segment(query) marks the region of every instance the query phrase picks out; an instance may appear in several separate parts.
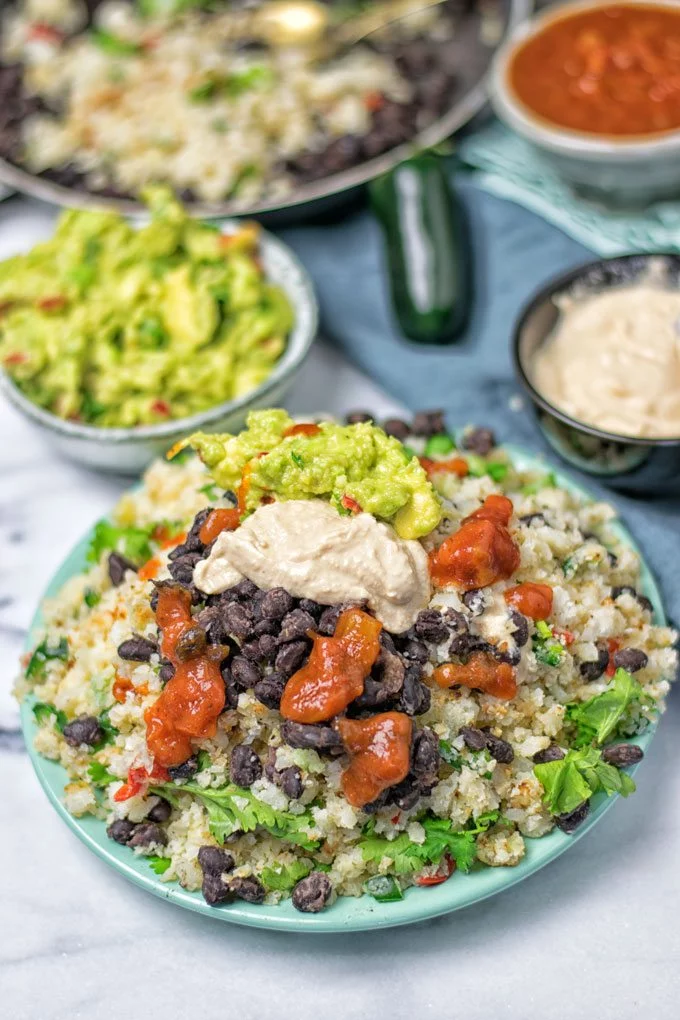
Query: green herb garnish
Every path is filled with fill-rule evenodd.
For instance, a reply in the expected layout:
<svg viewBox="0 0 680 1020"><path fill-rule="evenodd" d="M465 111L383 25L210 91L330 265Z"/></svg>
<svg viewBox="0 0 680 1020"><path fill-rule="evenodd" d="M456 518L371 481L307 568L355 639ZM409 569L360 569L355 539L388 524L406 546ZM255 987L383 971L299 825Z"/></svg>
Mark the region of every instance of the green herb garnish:
<svg viewBox="0 0 680 1020"><path fill-rule="evenodd" d="M543 800L553 815L569 814L596 793L603 790L608 795L619 792L625 797L636 790L635 784L628 774L603 761L599 750L592 747L570 750L563 759L534 766L534 772L544 788Z"/></svg>
<svg viewBox="0 0 680 1020"><path fill-rule="evenodd" d="M259 876L267 891L280 891L284 892L292 890L297 883L309 874L312 869L312 865L306 861L296 860L290 864L277 863L273 866L264 868Z"/></svg>
<svg viewBox="0 0 680 1020"><path fill-rule="evenodd" d="M455 449L455 441L447 434L443 433L433 435L427 439L424 449L424 456L429 457L443 456Z"/></svg>
<svg viewBox="0 0 680 1020"><path fill-rule="evenodd" d="M93 29L91 32L91 39L100 49L109 54L115 56L131 56L140 53L142 49L140 45L120 38L109 32L102 29Z"/></svg>
<svg viewBox="0 0 680 1020"><path fill-rule="evenodd" d="M98 604L101 599L101 595L90 587L85 589L83 597L86 605L90 608L92 608Z"/></svg>
<svg viewBox="0 0 680 1020"><path fill-rule="evenodd" d="M55 646L50 646L47 640L40 643L35 649L29 661L25 674L28 679L35 679L44 676L46 663L53 660L68 661L69 653L68 640L63 636Z"/></svg>
<svg viewBox="0 0 680 1020"><path fill-rule="evenodd" d="M207 811L210 831L220 844L237 829L247 833L261 827L276 837L309 850L318 850L319 843L312 838L306 830L314 825L311 814L307 811L299 815L275 810L267 804L257 799L251 791L232 784L217 788L203 788L191 781L179 787L172 784L161 784L152 790L174 803L179 793L189 793L200 799Z"/></svg>
<svg viewBox="0 0 680 1020"><path fill-rule="evenodd" d="M44 725L52 716L55 721L55 728L61 733L64 727L67 723L67 718L64 712L55 708L53 705L43 702L39 702L34 705L32 710L36 723L40 726Z"/></svg>
<svg viewBox="0 0 680 1020"><path fill-rule="evenodd" d="M88 768L88 774L93 784L100 787L104 787L120 778L109 772L105 765L97 761L92 761Z"/></svg>
<svg viewBox="0 0 680 1020"><path fill-rule="evenodd" d="M520 492L523 495L534 495L541 491L542 489L556 487L557 483L557 479L554 472L550 472L542 477L521 487Z"/></svg>
<svg viewBox="0 0 680 1020"><path fill-rule="evenodd" d="M155 855L151 855L146 858L149 865L156 875L162 875L168 870L171 865L171 858Z"/></svg>
<svg viewBox="0 0 680 1020"><path fill-rule="evenodd" d="M567 707L567 718L578 728L574 744L577 748L592 743L603 744L614 732L630 706L644 696L644 691L638 682L626 670L619 668L615 673L611 684L605 691L584 702L572 702Z"/></svg>
<svg viewBox="0 0 680 1020"><path fill-rule="evenodd" d="M370 831L359 844L364 860L379 864L385 857L392 862L392 870L397 874L406 874L418 871L429 864L437 864L445 854L449 854L455 861L459 871L468 872L476 857L476 837L490 827L491 821L479 822L474 828L453 831L451 820L429 816L419 820L426 833L425 841L421 844L413 843L407 833L402 833L393 840L377 837Z"/></svg>
<svg viewBox="0 0 680 1020"><path fill-rule="evenodd" d="M453 748L449 742L445 740L439 740L439 750L442 760L455 771L460 771L465 763L463 756Z"/></svg>
<svg viewBox="0 0 680 1020"><path fill-rule="evenodd" d="M219 491L217 487L214 483L208 483L198 489L198 492L205 495L211 501L218 499Z"/></svg>
<svg viewBox="0 0 680 1020"><path fill-rule="evenodd" d="M102 554L107 551L116 551L135 563L142 563L152 557L152 549L150 543L151 536L156 526L152 524L145 527L129 527L117 526L106 520L101 520L96 524L87 554L87 561L92 562L98 562Z"/></svg>
<svg viewBox="0 0 680 1020"><path fill-rule="evenodd" d="M555 639L551 627L543 620L536 621L535 632L532 638L532 649L538 661L543 664L555 667L559 665L562 660L565 650L563 645Z"/></svg>
<svg viewBox="0 0 680 1020"><path fill-rule="evenodd" d="M290 455L292 461L299 469L303 469L305 463L303 458L300 454L293 450Z"/></svg>

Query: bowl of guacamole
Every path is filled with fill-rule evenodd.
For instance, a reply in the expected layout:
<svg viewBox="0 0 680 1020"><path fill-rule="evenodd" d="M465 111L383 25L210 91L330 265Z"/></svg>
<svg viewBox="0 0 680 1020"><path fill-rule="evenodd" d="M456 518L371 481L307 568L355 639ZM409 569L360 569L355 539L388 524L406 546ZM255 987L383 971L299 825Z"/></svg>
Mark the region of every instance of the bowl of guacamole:
<svg viewBox="0 0 680 1020"><path fill-rule="evenodd" d="M0 262L0 387L13 404L36 424L64 454L94 467L115 472L136 473L190 430L237 430L250 410L282 400L317 333L317 308L313 288L305 270L286 246L253 223L230 221L217 225L192 219L168 190L154 187L147 192L148 221L136 224L107 211L67 210L60 216L54 235L28 252Z"/></svg>

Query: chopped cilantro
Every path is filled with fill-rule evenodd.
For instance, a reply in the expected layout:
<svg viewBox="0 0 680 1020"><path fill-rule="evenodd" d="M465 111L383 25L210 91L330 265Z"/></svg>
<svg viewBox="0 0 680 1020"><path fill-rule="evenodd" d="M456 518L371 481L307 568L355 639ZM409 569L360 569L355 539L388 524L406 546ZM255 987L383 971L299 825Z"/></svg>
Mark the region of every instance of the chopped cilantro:
<svg viewBox="0 0 680 1020"><path fill-rule="evenodd" d="M403 893L400 886L394 877L390 875L376 875L367 880L364 885L364 891L373 897L377 902L395 902L403 899Z"/></svg>
<svg viewBox="0 0 680 1020"><path fill-rule="evenodd" d="M293 450L290 455L293 462L299 469L303 469L305 465L304 459L300 454Z"/></svg>
<svg viewBox="0 0 680 1020"><path fill-rule="evenodd" d="M218 487L213 483L208 483L198 489L198 492L205 495L209 500L213 501L217 499L219 494Z"/></svg>
<svg viewBox="0 0 680 1020"><path fill-rule="evenodd" d="M534 495L545 488L556 487L557 483L557 479L554 471L549 473L521 487L520 492L523 495Z"/></svg>
<svg viewBox="0 0 680 1020"><path fill-rule="evenodd" d="M112 782L117 781L118 777L109 772L105 765L97 761L92 761L88 768L88 774L93 784L97 786L103 787L108 785Z"/></svg>
<svg viewBox="0 0 680 1020"><path fill-rule="evenodd" d="M460 753L455 750L447 740L439 740L439 750L442 760L455 771L460 771L465 762L465 760Z"/></svg>
<svg viewBox="0 0 680 1020"><path fill-rule="evenodd" d="M207 101L214 97L218 89L218 83L213 79L208 79L188 91L187 95L190 101L198 103Z"/></svg>
<svg viewBox="0 0 680 1020"><path fill-rule="evenodd" d="M624 797L635 791L635 784L630 776L603 761L599 750L592 747L569 750L563 759L535 765L534 772L544 788L543 799L552 814L558 815L569 814L596 793L603 790L606 794L621 793Z"/></svg>
<svg viewBox="0 0 680 1020"><path fill-rule="evenodd" d="M426 837L422 844L412 842L408 833L402 833L393 840L384 839L371 834L364 837L358 845L361 850L364 861L378 864L385 858L391 860L393 871L397 874L405 874L418 871L427 865L438 863L445 854L450 854L454 859L459 870L465 872L469 870L476 856L476 830L452 831L452 821L431 816L419 820L425 829Z"/></svg>
<svg viewBox="0 0 680 1020"><path fill-rule="evenodd" d="M149 865L156 875L162 875L168 870L171 865L171 858L155 855L151 855L146 858Z"/></svg>
<svg viewBox="0 0 680 1020"><path fill-rule="evenodd" d="M46 640L36 647L29 661L26 671L26 677L30 679L40 678L44 676L45 666L48 661L55 660L68 661L69 651L68 642L66 638L62 637L56 646L50 646Z"/></svg>
<svg viewBox="0 0 680 1020"><path fill-rule="evenodd" d="M276 837L295 844L307 850L316 850L319 844L305 831L313 826L313 819L307 811L299 815L276 810L256 797L250 790L230 784L217 788L203 788L191 781L179 787L172 784L162 784L152 790L172 802L178 793L190 793L201 800L207 812L210 831L221 844L228 836L239 829L246 833L262 827Z"/></svg>
<svg viewBox="0 0 680 1020"><path fill-rule="evenodd" d="M644 694L642 687L625 669L616 669L611 685L603 692L582 703L570 703L567 707L567 719L577 727L576 737L574 743L577 747L592 743L602 744L613 734L631 704L641 699Z"/></svg>
<svg viewBox="0 0 680 1020"><path fill-rule="evenodd" d="M532 639L532 649L537 659L540 663L554 667L560 664L565 650L563 645L554 638L551 627L543 620L538 620L535 626L535 632Z"/></svg>
<svg viewBox="0 0 680 1020"><path fill-rule="evenodd" d="M92 40L100 49L109 54L115 56L130 56L138 54L141 50L141 46L120 38L109 32L101 29L93 29L90 34Z"/></svg>
<svg viewBox="0 0 680 1020"><path fill-rule="evenodd" d="M571 579L576 573L578 569L578 565L573 556L569 556L562 562L562 569L566 579Z"/></svg>
<svg viewBox="0 0 680 1020"><path fill-rule="evenodd" d="M90 608L92 608L98 604L101 599L101 595L89 587L85 589L83 598L86 605Z"/></svg>
<svg viewBox="0 0 680 1020"><path fill-rule="evenodd" d="M98 562L104 551L117 551L135 563L141 563L151 558L152 554L150 539L156 525L152 524L142 528L132 526L128 527L114 525L106 520L101 520L96 524L87 554L88 562Z"/></svg>
<svg viewBox="0 0 680 1020"><path fill-rule="evenodd" d="M140 321L138 326L139 340L145 348L158 349L167 345L168 339L168 335L161 321L157 316L148 315Z"/></svg>
<svg viewBox="0 0 680 1020"><path fill-rule="evenodd" d="M202 771L211 765L211 760L209 752L204 749L200 749L197 755L197 762L198 766L197 773Z"/></svg>
<svg viewBox="0 0 680 1020"><path fill-rule="evenodd" d="M97 750L113 742L115 737L119 731L110 721L108 709L101 713L98 719L99 726L102 730L104 735L101 741L93 749Z"/></svg>
<svg viewBox="0 0 680 1020"><path fill-rule="evenodd" d="M312 869L312 865L308 861L296 860L289 864L276 863L271 867L265 867L260 874L260 878L267 891L280 891L285 892L293 889L297 882L308 875Z"/></svg>
<svg viewBox="0 0 680 1020"><path fill-rule="evenodd" d="M61 732L67 722L67 717L61 710L57 710L53 705L43 702L39 702L34 705L32 710L36 723L40 726L44 725L50 717L54 717L56 729Z"/></svg>

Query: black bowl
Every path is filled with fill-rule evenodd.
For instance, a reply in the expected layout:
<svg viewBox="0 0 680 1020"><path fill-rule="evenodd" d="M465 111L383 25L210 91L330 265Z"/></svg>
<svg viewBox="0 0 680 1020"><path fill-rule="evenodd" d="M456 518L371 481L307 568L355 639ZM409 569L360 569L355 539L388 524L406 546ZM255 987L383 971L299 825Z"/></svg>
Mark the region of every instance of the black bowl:
<svg viewBox="0 0 680 1020"><path fill-rule="evenodd" d="M650 271L650 266L659 267L669 287L680 288L680 254L633 254L589 263L556 278L534 295L521 313L513 335L513 355L518 378L531 399L538 423L548 443L571 465L598 478L613 488L645 496L676 495L680 493L680 438L643 438L609 433L570 417L551 404L534 386L530 366L535 353L553 331L560 313L554 298L577 291L579 296L615 287L630 285Z"/></svg>

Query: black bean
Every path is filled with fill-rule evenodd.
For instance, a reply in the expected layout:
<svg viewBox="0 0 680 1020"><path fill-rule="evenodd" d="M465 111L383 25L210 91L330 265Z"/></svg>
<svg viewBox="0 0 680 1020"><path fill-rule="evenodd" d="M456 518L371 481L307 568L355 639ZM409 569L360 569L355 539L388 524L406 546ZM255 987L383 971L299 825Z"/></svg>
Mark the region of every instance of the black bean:
<svg viewBox="0 0 680 1020"><path fill-rule="evenodd" d="M114 841L122 845L126 845L134 833L136 825L127 819L116 819L106 829L107 836Z"/></svg>
<svg viewBox="0 0 680 1020"><path fill-rule="evenodd" d="M571 813L556 816L555 821L558 827L567 834L573 833L586 819L590 811L589 801L585 801Z"/></svg>
<svg viewBox="0 0 680 1020"><path fill-rule="evenodd" d="M371 422L374 420L374 416L369 412L360 410L356 410L348 413L345 417L345 421L347 425L352 425L354 424Z"/></svg>
<svg viewBox="0 0 680 1020"><path fill-rule="evenodd" d="M409 775L404 780L392 787L387 792L387 796L381 804L377 804L378 807L386 803L390 803L395 805L400 810L408 811L417 804L424 792L419 782L415 776Z"/></svg>
<svg viewBox="0 0 680 1020"><path fill-rule="evenodd" d="M490 645L490 652L497 661L514 666L518 665L521 659L521 653L520 649L516 644L511 647L502 648L498 645Z"/></svg>
<svg viewBox="0 0 680 1020"><path fill-rule="evenodd" d="M230 594L233 598L244 599L252 599L258 594L260 590L256 584L248 579L244 578L229 590L229 592L224 594Z"/></svg>
<svg viewBox="0 0 680 1020"><path fill-rule="evenodd" d="M185 762L177 766L172 766L167 769L170 777L173 782L178 780L191 779L198 771L198 761L196 757L192 756Z"/></svg>
<svg viewBox="0 0 680 1020"><path fill-rule="evenodd" d="M237 898L250 903L262 903L265 897L265 890L261 883L256 879L252 877L237 877L229 880L227 886L229 893Z"/></svg>
<svg viewBox="0 0 680 1020"><path fill-rule="evenodd" d="M233 678L231 669L229 664L225 663L221 668L221 674L224 682L225 690L225 701L224 710L227 711L237 708L239 695L239 688Z"/></svg>
<svg viewBox="0 0 680 1020"><path fill-rule="evenodd" d="M305 637L310 630L314 631L316 627L316 622L311 614L301 609L297 608L290 612L283 618L281 629L278 640L280 644L291 641L295 641Z"/></svg>
<svg viewBox="0 0 680 1020"><path fill-rule="evenodd" d="M294 641L286 644L281 647L278 652L275 659L274 665L277 672L289 677L300 668L308 656L309 650L308 642L304 641Z"/></svg>
<svg viewBox="0 0 680 1020"><path fill-rule="evenodd" d="M158 646L156 642L138 635L134 635L133 637L122 642L118 647L118 655L123 659L129 661L145 662L149 660L152 655L158 653Z"/></svg>
<svg viewBox="0 0 680 1020"><path fill-rule="evenodd" d="M200 626L193 624L188 627L181 633L176 642L175 649L175 655L178 660L183 662L199 656L204 652L207 644L207 640L205 632Z"/></svg>
<svg viewBox="0 0 680 1020"><path fill-rule="evenodd" d="M137 567L129 560L118 553L112 552L108 558L108 571L109 577L113 586L120 586L124 581L127 570L137 573Z"/></svg>
<svg viewBox="0 0 680 1020"><path fill-rule="evenodd" d="M304 787L300 770L297 766L290 766L280 771L278 781L284 794L290 799L298 800L304 791Z"/></svg>
<svg viewBox="0 0 680 1020"><path fill-rule="evenodd" d="M204 874L201 889L204 898L207 903L212 906L230 900L232 896L228 885L219 874L209 872Z"/></svg>
<svg viewBox="0 0 680 1020"><path fill-rule="evenodd" d="M423 714L429 710L431 699L430 689L424 684L420 682L421 670L420 665L416 664L407 668L405 672L403 687L396 706L398 710L412 716Z"/></svg>
<svg viewBox="0 0 680 1020"><path fill-rule="evenodd" d="M440 762L439 741L434 732L430 728L426 727L415 735L412 756L412 772L419 780L423 779L427 783L436 781Z"/></svg>
<svg viewBox="0 0 680 1020"><path fill-rule="evenodd" d="M403 659L397 654L382 647L375 665L377 677L388 698L396 696L402 690L405 677L406 669Z"/></svg>
<svg viewBox="0 0 680 1020"><path fill-rule="evenodd" d="M271 638L278 633L279 627L278 621L266 618L262 618L255 623L253 627L252 633L254 637L261 637L265 636Z"/></svg>
<svg viewBox="0 0 680 1020"><path fill-rule="evenodd" d="M159 671L159 678L164 685L174 676L175 670L174 666L168 661L163 661Z"/></svg>
<svg viewBox="0 0 680 1020"><path fill-rule="evenodd" d="M609 652L607 644L603 641L599 641L596 646L597 648L598 658L594 661L586 661L581 663L579 669L582 676L587 682L597 680L605 671L609 663Z"/></svg>
<svg viewBox="0 0 680 1020"><path fill-rule="evenodd" d="M168 565L169 571L174 580L185 587L193 587L193 574L194 568L201 558L201 554L192 552L183 555L172 561Z"/></svg>
<svg viewBox="0 0 680 1020"><path fill-rule="evenodd" d="M487 456L496 445L496 440L494 434L490 429L481 427L476 427L465 433L462 440L462 447L481 456Z"/></svg>
<svg viewBox="0 0 680 1020"><path fill-rule="evenodd" d="M338 605L336 606L330 606L324 609L319 619L316 629L317 633L326 636L331 636L334 634L338 619L342 611L342 607Z"/></svg>
<svg viewBox="0 0 680 1020"><path fill-rule="evenodd" d="M382 428L385 433L403 442L410 435L411 430L408 424L403 420L396 418L391 418L383 421Z"/></svg>
<svg viewBox="0 0 680 1020"><path fill-rule="evenodd" d="M255 663L259 662L262 658L260 639L258 638L245 642L241 647L240 652L241 656Z"/></svg>
<svg viewBox="0 0 680 1020"><path fill-rule="evenodd" d="M508 764L514 760L514 752L511 744L504 740L495 736L487 730L485 730L486 744L487 749L493 758L499 763Z"/></svg>
<svg viewBox="0 0 680 1020"><path fill-rule="evenodd" d="M288 678L282 674L272 673L256 683L253 689L253 692L258 701L271 709L278 709Z"/></svg>
<svg viewBox="0 0 680 1020"><path fill-rule="evenodd" d="M294 603L293 597L282 587L277 587L271 589L264 594L261 601L261 615L265 618L275 620L279 620L292 610Z"/></svg>
<svg viewBox="0 0 680 1020"><path fill-rule="evenodd" d="M227 604L221 614L221 618L224 629L230 635L242 640L248 637L251 631L253 623L252 614L247 606L235 602Z"/></svg>
<svg viewBox="0 0 680 1020"><path fill-rule="evenodd" d="M73 747L77 747L83 744L93 747L100 743L104 738L104 732L98 720L95 716L83 715L65 725L62 732L65 739L68 744Z"/></svg>
<svg viewBox="0 0 680 1020"><path fill-rule="evenodd" d="M153 822L143 822L136 826L135 831L127 845L131 847L137 847L148 848L156 844L164 846L167 844L167 835L163 829L157 824Z"/></svg>
<svg viewBox="0 0 680 1020"><path fill-rule="evenodd" d="M452 83L451 79L446 70L435 70L418 81L417 92L419 102L426 109L431 111L435 114L441 113L448 106Z"/></svg>
<svg viewBox="0 0 680 1020"><path fill-rule="evenodd" d="M400 651L405 658L413 662L423 664L427 662L429 658L429 653L425 644L421 641L411 638L407 638L401 645Z"/></svg>
<svg viewBox="0 0 680 1020"><path fill-rule="evenodd" d="M475 650L481 639L466 632L454 635L448 650L448 655L452 657L466 658L473 650Z"/></svg>
<svg viewBox="0 0 680 1020"><path fill-rule="evenodd" d="M533 512L519 517L519 521L529 527L534 521L537 521L543 525L547 523L545 516L542 512Z"/></svg>
<svg viewBox="0 0 680 1020"><path fill-rule="evenodd" d="M613 663L617 668L621 668L631 673L637 672L647 666L648 662L648 657L644 651L634 648L624 648L615 652L613 658Z"/></svg>
<svg viewBox="0 0 680 1020"><path fill-rule="evenodd" d="M281 726L281 736L285 743L294 748L313 749L320 751L329 751L343 748L342 742L338 734L331 726L296 723L286 719Z"/></svg>
<svg viewBox="0 0 680 1020"><path fill-rule="evenodd" d="M483 750L487 745L487 741L486 734L479 728L471 726L465 726L460 729L460 733L466 745L470 750L477 751Z"/></svg>
<svg viewBox="0 0 680 1020"><path fill-rule="evenodd" d="M485 597L482 589L471 589L463 594L462 601L473 617L481 615L485 609Z"/></svg>
<svg viewBox="0 0 680 1020"><path fill-rule="evenodd" d="M435 609L427 609L421 611L418 615L414 627L417 637L424 641L428 641L434 644L438 644L445 640L448 635L449 631L440 612Z"/></svg>
<svg viewBox="0 0 680 1020"><path fill-rule="evenodd" d="M606 762L619 768L624 768L636 764L643 759L644 755L642 748L637 745L623 742L605 747L602 752L602 759Z"/></svg>
<svg viewBox="0 0 680 1020"><path fill-rule="evenodd" d="M226 872L232 871L235 866L235 862L233 856L225 850L219 847L211 845L205 845L200 848L198 852L198 862L204 875L211 874L218 876Z"/></svg>
<svg viewBox="0 0 680 1020"><path fill-rule="evenodd" d="M448 432L447 431L444 414L443 410L419 411L414 416L412 421L411 430L414 434L422 436L429 436Z"/></svg>
<svg viewBox="0 0 680 1020"><path fill-rule="evenodd" d="M621 595L625 593L629 594L634 597L642 608L652 613L653 611L653 606L650 600L631 586L614 586L611 591L611 598L616 599Z"/></svg>
<svg viewBox="0 0 680 1020"><path fill-rule="evenodd" d="M350 709L350 714L353 715L368 709L374 709L385 704L390 698L390 694L384 687L382 683L369 676L364 681L364 689L361 695L356 698L351 704Z"/></svg>
<svg viewBox="0 0 680 1020"><path fill-rule="evenodd" d="M299 608L304 611L309 613L317 621L325 607L320 603L312 599L302 598L299 602Z"/></svg>
<svg viewBox="0 0 680 1020"><path fill-rule="evenodd" d="M268 661L273 661L276 655L277 643L276 639L273 635L265 634L258 638L260 657Z"/></svg>
<svg viewBox="0 0 680 1020"><path fill-rule="evenodd" d="M252 784L262 776L262 764L258 756L251 746L247 744L235 745L232 751L229 764L230 778L235 785L248 789Z"/></svg>
<svg viewBox="0 0 680 1020"><path fill-rule="evenodd" d="M510 608L509 616L513 626L513 637L517 648L522 648L528 643L529 633L528 621L524 615L514 608Z"/></svg>
<svg viewBox="0 0 680 1020"><path fill-rule="evenodd" d="M467 616L462 612L451 608L444 610L443 617L444 621L449 630L454 634L459 633L467 632L469 628L469 621Z"/></svg>
<svg viewBox="0 0 680 1020"><path fill-rule="evenodd" d="M210 507L206 507L197 513L188 532L185 540L182 544L184 548L184 552L202 552L205 547L200 538L200 530L212 511ZM171 558L176 558L171 555Z"/></svg>
<svg viewBox="0 0 680 1020"><path fill-rule="evenodd" d="M539 764L548 763L554 761L561 760L565 757L565 753L557 744L551 744L546 748L535 753L533 757L534 763Z"/></svg>
<svg viewBox="0 0 680 1020"><path fill-rule="evenodd" d="M169 819L172 809L170 804L165 798L159 797L156 804L151 808L146 817L148 821L163 823Z"/></svg>
<svg viewBox="0 0 680 1020"><path fill-rule="evenodd" d="M332 885L326 874L319 872L312 872L307 876L300 880L295 887L292 894L292 902L294 907L301 912L311 912L315 913L321 911L327 904L332 892Z"/></svg>

